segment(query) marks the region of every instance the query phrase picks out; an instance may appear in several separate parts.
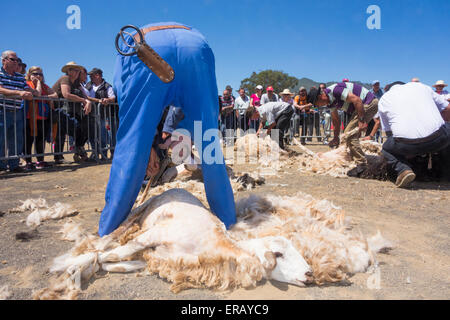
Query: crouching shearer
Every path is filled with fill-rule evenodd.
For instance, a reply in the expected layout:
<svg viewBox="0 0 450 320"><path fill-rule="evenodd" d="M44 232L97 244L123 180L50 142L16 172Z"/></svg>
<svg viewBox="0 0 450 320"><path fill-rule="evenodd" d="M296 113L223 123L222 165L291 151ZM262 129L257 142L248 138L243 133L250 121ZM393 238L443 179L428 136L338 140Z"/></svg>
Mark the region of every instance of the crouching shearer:
<svg viewBox="0 0 450 320"><path fill-rule="evenodd" d="M290 124L290 120L294 112L294 107L290 103L284 102L278 101L280 102L269 102L262 105L257 109L254 107L249 107L247 110L247 118L251 118L254 114L258 114L260 118L260 124L257 133L258 137L259 136L263 127L267 120L268 125L267 132L268 136L271 134L271 130L275 128L279 130L278 142L281 149L284 149L284 135L288 128Z"/></svg>
<svg viewBox="0 0 450 320"><path fill-rule="evenodd" d="M343 133L348 133L356 128L360 128L357 132L347 137L347 145L353 160L357 163L357 167L349 171L348 175L352 176L359 177L361 173L365 171L367 167L367 161L359 143L361 132L366 130L369 122L374 117L378 110L378 100L372 92L358 84L349 82L341 82L328 87L323 90L312 88L308 97L308 101L318 107L329 106L331 113L334 130L334 138L329 144L330 147L339 146L339 137L341 122L338 113L338 108L346 111L351 117Z"/></svg>
<svg viewBox="0 0 450 320"><path fill-rule="evenodd" d="M176 129L180 121L184 120L184 113L180 107L171 106L166 107L160 122L157 127L157 131L153 143L148 165L146 171L146 176L144 180L144 186L152 177L151 185L152 187L156 186L160 178L170 163L171 160L168 154L168 149L174 147L178 142L171 139L173 133Z"/></svg>
<svg viewBox="0 0 450 320"><path fill-rule="evenodd" d="M442 152L444 175L449 176L450 150L450 124L443 121L450 121L450 103L442 96L437 94L428 86L421 83L413 82L407 83L397 82L388 86L387 91L380 100L378 115L380 119L383 131L389 136L383 145L382 152L388 163L397 172L396 186L403 188L409 186L416 176L408 163L407 159L418 155L437 152Z"/></svg>

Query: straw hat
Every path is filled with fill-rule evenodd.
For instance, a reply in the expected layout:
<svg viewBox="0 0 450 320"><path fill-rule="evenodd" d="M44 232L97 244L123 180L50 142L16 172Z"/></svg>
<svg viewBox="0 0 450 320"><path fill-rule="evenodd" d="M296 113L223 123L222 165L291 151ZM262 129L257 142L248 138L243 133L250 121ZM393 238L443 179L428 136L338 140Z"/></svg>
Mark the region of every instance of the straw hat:
<svg viewBox="0 0 450 320"><path fill-rule="evenodd" d="M291 93L289 89L285 89L279 94L282 95L291 95L291 96L295 94Z"/></svg>
<svg viewBox="0 0 450 320"><path fill-rule="evenodd" d="M79 68L80 70L84 68L83 67L79 65L77 65L74 61L70 61L72 62L68 62L65 66L63 66L61 70L62 70L63 73L67 73L68 69L71 68Z"/></svg>
<svg viewBox="0 0 450 320"><path fill-rule="evenodd" d="M448 85L442 80L438 80L433 86L433 87L442 86L446 87Z"/></svg>

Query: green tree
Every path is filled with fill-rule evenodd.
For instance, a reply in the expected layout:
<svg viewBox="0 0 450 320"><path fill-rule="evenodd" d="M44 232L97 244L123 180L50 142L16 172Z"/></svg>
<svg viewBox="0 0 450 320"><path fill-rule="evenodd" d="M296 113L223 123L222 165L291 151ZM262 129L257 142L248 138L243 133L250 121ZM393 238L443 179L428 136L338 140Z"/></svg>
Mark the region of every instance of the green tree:
<svg viewBox="0 0 450 320"><path fill-rule="evenodd" d="M255 92L255 87L258 85L263 85L264 91L267 86L271 86L274 88L274 92L278 94L280 92L285 89L292 89L298 84L298 79L280 71L272 70L265 70L258 73L253 72L251 76L242 80L240 87L246 89L246 92L250 94Z"/></svg>

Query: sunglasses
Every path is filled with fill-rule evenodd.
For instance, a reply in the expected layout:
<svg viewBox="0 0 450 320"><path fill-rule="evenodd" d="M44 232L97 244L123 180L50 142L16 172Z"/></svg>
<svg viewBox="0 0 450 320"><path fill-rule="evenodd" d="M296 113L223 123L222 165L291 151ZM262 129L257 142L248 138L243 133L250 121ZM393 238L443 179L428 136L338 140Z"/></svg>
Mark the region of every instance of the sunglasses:
<svg viewBox="0 0 450 320"><path fill-rule="evenodd" d="M19 59L13 58L8 57L9 60L13 62L19 62Z"/></svg>
<svg viewBox="0 0 450 320"><path fill-rule="evenodd" d="M43 76L43 73L32 73L33 76Z"/></svg>

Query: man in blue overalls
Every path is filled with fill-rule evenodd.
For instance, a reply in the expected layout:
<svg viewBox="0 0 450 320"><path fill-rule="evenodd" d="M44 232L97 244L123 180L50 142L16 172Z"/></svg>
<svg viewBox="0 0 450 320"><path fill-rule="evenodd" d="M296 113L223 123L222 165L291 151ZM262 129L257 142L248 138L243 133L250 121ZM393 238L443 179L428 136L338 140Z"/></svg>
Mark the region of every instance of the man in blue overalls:
<svg viewBox="0 0 450 320"><path fill-rule="evenodd" d="M195 29L176 23L159 23L145 26L141 29L146 43L158 53L160 57L171 66L176 76L173 81L165 83L136 55L126 56L118 55L116 62L114 81L118 99L120 124L117 134L117 142L105 198L106 203L99 220L99 235L103 236L112 232L125 220L131 209L139 192L147 167L155 130L160 120L165 106L170 105L181 107L185 116L179 126L189 131L202 158L202 169L206 194L211 211L217 215L227 228L236 222L234 198L224 162L217 131L218 105L214 55L202 34ZM194 121L200 121L202 134L213 128L217 133L208 143L202 142L204 138L194 137ZM216 144L214 158L222 161L205 161L202 156L210 149L212 144ZM134 41L133 37L127 36L119 47L122 52L133 51L125 44L132 45Z"/></svg>

